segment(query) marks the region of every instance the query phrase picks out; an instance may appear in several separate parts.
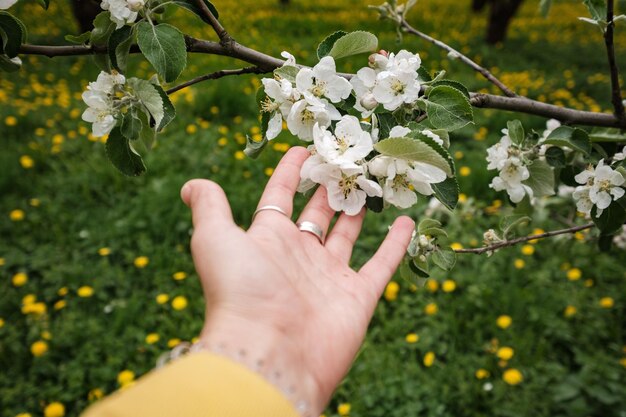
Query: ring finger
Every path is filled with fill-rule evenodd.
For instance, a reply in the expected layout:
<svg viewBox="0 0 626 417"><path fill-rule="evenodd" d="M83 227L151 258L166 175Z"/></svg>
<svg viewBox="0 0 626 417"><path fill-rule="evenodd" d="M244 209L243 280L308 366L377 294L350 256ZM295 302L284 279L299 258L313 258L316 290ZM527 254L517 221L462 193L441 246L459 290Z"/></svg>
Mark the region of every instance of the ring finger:
<svg viewBox="0 0 626 417"><path fill-rule="evenodd" d="M327 189L323 186L319 186L315 193L305 207L297 220L297 224L304 222L311 222L318 226L322 232L321 241L324 241L331 221L335 214L335 212L328 204ZM314 233L309 233L305 233L312 239L318 240Z"/></svg>

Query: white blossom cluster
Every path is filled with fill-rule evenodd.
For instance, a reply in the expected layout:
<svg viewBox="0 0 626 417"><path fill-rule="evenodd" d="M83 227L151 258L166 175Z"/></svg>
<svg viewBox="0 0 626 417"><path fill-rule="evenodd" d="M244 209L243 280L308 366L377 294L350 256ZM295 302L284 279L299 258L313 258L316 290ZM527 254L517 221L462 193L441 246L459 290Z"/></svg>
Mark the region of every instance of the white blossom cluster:
<svg viewBox="0 0 626 417"><path fill-rule="evenodd" d="M596 207L596 217L600 216L604 209L608 208L612 201L621 198L625 193L623 186L626 180L620 172L612 169L609 165L605 165L603 158L594 169L592 166L575 176L576 182L581 185L576 188L573 194L574 199L577 205L577 210L582 213L589 214L594 206Z"/></svg>
<svg viewBox="0 0 626 417"><path fill-rule="evenodd" d="M83 92L82 98L88 107L82 115L82 119L87 122L92 123L92 132L94 136L99 137L107 135L115 126L117 122L116 117L119 112L119 108L117 105L123 96L123 87L126 82L125 76L114 71L112 74L102 71L98 76L96 82L90 82L86 91Z"/></svg>
<svg viewBox="0 0 626 417"><path fill-rule="evenodd" d="M527 185L522 182L530 178L530 173L527 167L530 161L525 156L525 150L513 143L508 133L508 129L502 129L503 135L500 142L487 149L488 170L498 170L499 174L491 182L490 187L497 191L501 191L505 190L508 194L512 202L517 203L521 201L527 194L532 200L533 194L533 190ZM550 134L554 130L560 126L560 122L554 119L550 119L547 123L546 127L539 141L540 147L538 153L539 157L544 157L546 149L551 145L542 144Z"/></svg>
<svg viewBox="0 0 626 417"><path fill-rule="evenodd" d="M9 8L14 5L17 1L18 0L0 0L0 10L4 10Z"/></svg>
<svg viewBox="0 0 626 417"><path fill-rule="evenodd" d="M145 0L103 0L100 5L102 9L110 12L111 21L115 23L117 29L119 29L126 24L135 22L138 16L138 12L144 8L145 4Z"/></svg>
<svg viewBox="0 0 626 417"><path fill-rule="evenodd" d="M378 130L354 116L342 113L336 108L354 93L356 100L354 107L365 118L371 116L380 104L387 111L398 109L403 103L412 104L417 100L420 89L417 72L421 62L417 54L401 51L396 55L381 51L370 56L369 67L361 68L350 81L337 74L334 59L330 56L323 57L313 68L301 68L296 70L295 83L284 77L262 80L267 98L261 104L262 111L270 115L266 136L270 140L278 136L284 119L289 131L304 141L313 142L309 147L312 156L302 165L300 191L304 192L319 183L327 188L330 207L337 211L343 211L350 215L356 215L365 204L367 197L382 197L385 202L403 208L409 207L417 202L416 192L425 195L433 194L432 184L446 180L446 172L432 165L383 155L373 156L374 145L378 140ZM389 137L406 137L412 130L402 126L395 126L389 133ZM282 56L288 59L284 66L296 68L295 58L284 51ZM444 141L433 132L425 130L420 132L442 145Z"/></svg>

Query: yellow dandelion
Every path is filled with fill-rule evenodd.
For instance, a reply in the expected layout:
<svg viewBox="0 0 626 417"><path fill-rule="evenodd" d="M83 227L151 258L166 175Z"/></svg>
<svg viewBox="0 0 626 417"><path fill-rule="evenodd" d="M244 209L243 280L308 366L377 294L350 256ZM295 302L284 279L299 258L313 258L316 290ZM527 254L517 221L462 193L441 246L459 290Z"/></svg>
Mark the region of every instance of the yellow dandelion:
<svg viewBox="0 0 626 417"><path fill-rule="evenodd" d="M228 142L228 140L226 137L222 137L218 139L218 145L223 147L224 145L225 147Z"/></svg>
<svg viewBox="0 0 626 417"><path fill-rule="evenodd" d="M577 309L575 306L569 305L565 308L563 315L567 318L573 317L577 313Z"/></svg>
<svg viewBox="0 0 626 417"><path fill-rule="evenodd" d="M104 394L103 390L99 388L95 388L91 390L90 390L88 394L88 400L90 401L94 401L103 398Z"/></svg>
<svg viewBox="0 0 626 417"><path fill-rule="evenodd" d="M33 207L39 207L41 203L39 199L37 198L33 198L29 200L29 204Z"/></svg>
<svg viewBox="0 0 626 417"><path fill-rule="evenodd" d="M59 402L52 402L45 407L44 412L44 417L63 417L65 414L65 408L63 404Z"/></svg>
<svg viewBox="0 0 626 417"><path fill-rule="evenodd" d="M9 213L9 217L12 221L16 222L24 220L25 216L24 210L16 209L14 210L13 210Z"/></svg>
<svg viewBox="0 0 626 417"><path fill-rule="evenodd" d="M466 203L468 199L467 195L463 193L460 193L458 199L459 202L462 203Z"/></svg>
<svg viewBox="0 0 626 417"><path fill-rule="evenodd" d="M2 318L0 318L0 328L4 327L5 323L5 320Z"/></svg>
<svg viewBox="0 0 626 417"><path fill-rule="evenodd" d="M67 287L61 287L57 292L58 295L60 296L64 296L68 294L69 290Z"/></svg>
<svg viewBox="0 0 626 417"><path fill-rule="evenodd" d="M522 373L518 370L514 368L511 368L506 370L503 374L503 379L507 384L512 385L516 385L520 383L524 380Z"/></svg>
<svg viewBox="0 0 626 417"><path fill-rule="evenodd" d="M458 242L455 242L450 245L451 249L456 250L463 249L463 245L462 244Z"/></svg>
<svg viewBox="0 0 626 417"><path fill-rule="evenodd" d="M33 159L30 156L26 155L22 155L19 159L20 165L23 167L21 168L28 169L33 168L35 164Z"/></svg>
<svg viewBox="0 0 626 417"><path fill-rule="evenodd" d="M26 273L20 272L15 274L12 278L12 282L13 286L18 287L20 287L24 285L28 282L28 277Z"/></svg>
<svg viewBox="0 0 626 417"><path fill-rule="evenodd" d="M156 302L159 304L164 304L168 302L169 300L169 295L165 294L161 293L163 294L158 294L156 297Z"/></svg>
<svg viewBox="0 0 626 417"><path fill-rule="evenodd" d="M438 312L438 308L437 304L433 303L428 303L424 308L424 312L428 315L433 315L437 313Z"/></svg>
<svg viewBox="0 0 626 417"><path fill-rule="evenodd" d="M20 413L15 416L16 417L31 417L33 416L29 413Z"/></svg>
<svg viewBox="0 0 626 417"><path fill-rule="evenodd" d="M424 355L423 362L424 366L429 367L431 367L434 363L436 356L435 358L435 353L431 351L429 351Z"/></svg>
<svg viewBox="0 0 626 417"><path fill-rule="evenodd" d="M117 381L120 386L124 386L134 381L135 377L135 375L133 371L128 370L124 370L119 373L117 377Z"/></svg>
<svg viewBox="0 0 626 417"><path fill-rule="evenodd" d="M338 414L341 416L348 416L351 410L351 404L349 403L342 403L338 405L337 410Z"/></svg>
<svg viewBox="0 0 626 417"><path fill-rule="evenodd" d="M18 119L14 116L7 116L5 119L5 125L13 127L11 126L13 126L17 125L18 121Z"/></svg>
<svg viewBox="0 0 626 417"><path fill-rule="evenodd" d="M523 245L521 248L521 250L522 254L528 256L533 255L535 251L535 247L531 245Z"/></svg>
<svg viewBox="0 0 626 417"><path fill-rule="evenodd" d="M178 271L180 272L175 272L172 276L173 279L179 281L183 280L187 278L187 273L182 271Z"/></svg>
<svg viewBox="0 0 626 417"><path fill-rule="evenodd" d="M602 308L610 309L611 308L614 306L614 299L611 297L604 297L600 299L599 304Z"/></svg>
<svg viewBox="0 0 626 417"><path fill-rule="evenodd" d="M32 304L36 302L36 296L33 294L26 294L22 299L22 303L23 305L27 305Z"/></svg>
<svg viewBox="0 0 626 417"><path fill-rule="evenodd" d="M99 249L98 250L98 254L101 256L107 256L111 254L111 249L107 247L103 247Z"/></svg>
<svg viewBox="0 0 626 417"><path fill-rule="evenodd" d="M530 236L539 235L545 233L545 230L544 230L540 228L535 228L530 235ZM540 239L531 239L533 240L529 240L528 243L532 244L536 244L539 240Z"/></svg>
<svg viewBox="0 0 626 417"><path fill-rule="evenodd" d="M455 291L456 287L456 285L455 281L451 280L445 280L442 284L442 288L443 292L449 293Z"/></svg>
<svg viewBox="0 0 626 417"><path fill-rule="evenodd" d="M567 278L571 281L575 281L579 280L582 276L582 271L578 268L572 268L567 271Z"/></svg>
<svg viewBox="0 0 626 417"><path fill-rule="evenodd" d="M433 279L428 279L426 282L426 288L429 292L434 293L439 289L439 282Z"/></svg>
<svg viewBox="0 0 626 417"><path fill-rule="evenodd" d="M177 296L172 300L171 304L174 309L179 311L184 309L187 307L188 303L186 297L182 296Z"/></svg>
<svg viewBox="0 0 626 417"><path fill-rule="evenodd" d="M510 316L506 315L502 315L497 318L496 323L499 328L503 329L507 329L512 323L512 319Z"/></svg>
<svg viewBox="0 0 626 417"><path fill-rule="evenodd" d="M588 288L592 287L594 285L594 281L591 279L586 279L584 282L584 286Z"/></svg>
<svg viewBox="0 0 626 417"><path fill-rule="evenodd" d="M517 269L523 269L525 266L525 262L523 259L519 259L519 258L514 260L514 267Z"/></svg>
<svg viewBox="0 0 626 417"><path fill-rule="evenodd" d="M471 175L471 168L466 166L462 166L459 170L459 175L463 177L467 177L467 176Z"/></svg>
<svg viewBox="0 0 626 417"><path fill-rule="evenodd" d="M399 285L396 281L392 281L387 284L387 285L384 292L384 296L387 301L396 301L399 290Z"/></svg>
<svg viewBox="0 0 626 417"><path fill-rule="evenodd" d="M151 333L146 336L145 341L148 344L153 344L158 342L160 338L160 336L156 333Z"/></svg>
<svg viewBox="0 0 626 417"><path fill-rule="evenodd" d="M415 333L410 333L406 335L405 339L407 343L412 344L417 343L419 340L419 335Z"/></svg>
<svg viewBox="0 0 626 417"><path fill-rule="evenodd" d="M210 113L214 115L218 114L219 112L219 107L217 106L211 106L210 109Z"/></svg>
<svg viewBox="0 0 626 417"><path fill-rule="evenodd" d="M196 133L198 129L196 125L194 124L190 124L188 125L187 125L185 130L187 134L192 134Z"/></svg>
<svg viewBox="0 0 626 417"><path fill-rule="evenodd" d="M462 159L464 157L464 153L461 151L456 151L454 154L454 158L458 160Z"/></svg>
<svg viewBox="0 0 626 417"><path fill-rule="evenodd" d="M273 174L274 170L274 168L270 167L266 167L264 170L264 174L269 177Z"/></svg>
<svg viewBox="0 0 626 417"><path fill-rule="evenodd" d="M137 268L145 268L149 263L149 258L145 256L140 256L134 259L134 266Z"/></svg>
<svg viewBox="0 0 626 417"><path fill-rule="evenodd" d="M51 333L48 331L43 331L41 334L42 339L46 340L50 340L52 337Z"/></svg>
<svg viewBox="0 0 626 417"><path fill-rule="evenodd" d="M66 307L67 306L67 302L64 300L60 300L56 302L55 303L53 306L54 309L58 311Z"/></svg>
<svg viewBox="0 0 626 417"><path fill-rule="evenodd" d="M44 341L41 340L37 341L32 344L30 349L33 356L38 357L43 356L48 350L48 344Z"/></svg>
<svg viewBox="0 0 626 417"><path fill-rule="evenodd" d="M488 378L490 375L489 371L485 370L487 369L479 368L481 369L476 370L475 375L476 378L480 380L483 379Z"/></svg>
<svg viewBox="0 0 626 417"><path fill-rule="evenodd" d="M234 155L235 159L240 160L241 160L245 159L245 155L243 151L236 151Z"/></svg>
<svg viewBox="0 0 626 417"><path fill-rule="evenodd" d="M510 347L506 346L502 346L504 347L501 347L497 350L496 355L499 359L506 361L510 360L514 355L514 350Z"/></svg>
<svg viewBox="0 0 626 417"><path fill-rule="evenodd" d="M169 348L173 348L175 347L181 343L181 340L178 338L173 338L169 340L168 339L167 345Z"/></svg>
<svg viewBox="0 0 626 417"><path fill-rule="evenodd" d="M77 295L82 298L88 298L94 295L94 289L90 286L81 286L77 291Z"/></svg>

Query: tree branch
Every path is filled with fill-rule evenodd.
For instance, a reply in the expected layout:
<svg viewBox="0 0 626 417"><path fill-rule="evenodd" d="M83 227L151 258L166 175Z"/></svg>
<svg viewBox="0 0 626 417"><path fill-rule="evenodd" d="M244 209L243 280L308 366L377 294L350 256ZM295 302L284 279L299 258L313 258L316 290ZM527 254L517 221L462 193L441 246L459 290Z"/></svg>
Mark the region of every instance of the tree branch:
<svg viewBox="0 0 626 417"><path fill-rule="evenodd" d="M239 69L229 70L220 70L212 73L197 77L167 90L166 94L170 95L180 90L190 86L197 83L207 80L218 79L227 76L247 74L254 73L256 74L269 72L255 66L253 67L247 67Z"/></svg>
<svg viewBox="0 0 626 417"><path fill-rule="evenodd" d="M506 97L488 94L474 93L470 93L471 97L470 102L474 107L483 108L488 108L518 112L556 119L565 124L577 124L590 126L609 127L626 128L626 120L623 120L614 115L610 114L576 110L545 103L519 96L517 97Z"/></svg>
<svg viewBox="0 0 626 417"><path fill-rule="evenodd" d="M573 233L594 227L594 223L589 223L584 225L572 227L564 229L556 230L534 235L508 240L492 245L479 248L463 249L456 249L455 253L465 253L482 254L486 252L494 251L501 248L511 246L532 240L541 239L562 234L566 234Z"/></svg>
<svg viewBox="0 0 626 417"><path fill-rule="evenodd" d="M610 71L612 96L611 100L614 108L614 113L617 118L621 120L626 120L626 116L623 102L622 101L619 77L619 72L615 58L614 41L614 35L613 35L615 23L614 22L614 0L608 0L607 5L607 27L604 34L604 38L606 47Z"/></svg>
<svg viewBox="0 0 626 417"><path fill-rule="evenodd" d="M210 23L213 29L218 36L220 40L220 44L225 47L228 48L230 44L234 42L234 40L228 33L213 14L203 0L195 0L196 5L198 6Z"/></svg>
<svg viewBox="0 0 626 417"><path fill-rule="evenodd" d="M401 24L405 31L422 38L442 49L446 50L450 54L457 58L462 62L481 74L483 77L496 86L508 97L516 97L517 95L489 71L475 62L465 55L443 42L415 29L403 18Z"/></svg>

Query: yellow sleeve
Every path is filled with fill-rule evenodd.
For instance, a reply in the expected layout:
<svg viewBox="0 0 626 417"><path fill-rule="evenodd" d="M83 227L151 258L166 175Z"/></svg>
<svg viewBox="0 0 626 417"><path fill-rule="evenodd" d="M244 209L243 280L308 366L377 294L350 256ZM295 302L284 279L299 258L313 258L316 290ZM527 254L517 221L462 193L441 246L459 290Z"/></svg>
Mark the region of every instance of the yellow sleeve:
<svg viewBox="0 0 626 417"><path fill-rule="evenodd" d="M209 417L300 417L292 405L274 386L267 382L259 375L231 360L207 352L198 352L177 360L161 369L153 371L137 381L135 385L122 391L117 392L87 409L82 417Z"/></svg>

